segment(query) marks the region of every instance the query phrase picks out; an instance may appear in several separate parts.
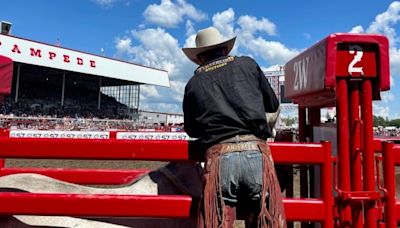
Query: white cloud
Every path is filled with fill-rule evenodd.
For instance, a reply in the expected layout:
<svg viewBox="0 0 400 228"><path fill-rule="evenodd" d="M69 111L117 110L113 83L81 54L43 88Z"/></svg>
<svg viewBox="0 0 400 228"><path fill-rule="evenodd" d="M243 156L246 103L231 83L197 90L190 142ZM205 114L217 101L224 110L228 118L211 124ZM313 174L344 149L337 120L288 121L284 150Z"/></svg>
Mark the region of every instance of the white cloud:
<svg viewBox="0 0 400 228"><path fill-rule="evenodd" d="M109 8L113 6L115 3L120 2L125 2L125 5L128 6L130 5L130 1L126 0L92 0L92 1L101 6L105 8Z"/></svg>
<svg viewBox="0 0 400 228"><path fill-rule="evenodd" d="M195 42L196 34L193 34L188 37L187 38L184 45L182 46L185 47L194 47L196 46Z"/></svg>
<svg viewBox="0 0 400 228"><path fill-rule="evenodd" d="M268 41L260 37L256 37L258 38L253 38L253 39L246 43L246 47L252 52L256 54L265 60L270 64L284 64L299 53L299 51L295 49L290 49L281 43L276 41Z"/></svg>
<svg viewBox="0 0 400 228"><path fill-rule="evenodd" d="M240 16L236 23L235 18L235 14L234 9L230 8L224 11L216 13L212 18L213 26L217 28L226 39L237 36L237 40L234 48L232 52L233 54L246 55L253 57L260 57L268 63L268 65L275 64L283 64L300 52L297 50L288 48L282 43L275 41L269 41L264 38L264 35L273 36L277 34L277 29L274 23L263 17L260 20L253 16L247 15Z"/></svg>
<svg viewBox="0 0 400 228"><path fill-rule="evenodd" d="M367 30L367 33L378 33L385 34L389 38L391 42L395 42L395 40L396 32L393 26L399 22L400 18L400 2L394 1L396 2L391 3L387 10L387 11L376 16L375 21L371 23L371 24Z"/></svg>
<svg viewBox="0 0 400 228"><path fill-rule="evenodd" d="M393 105L392 105L395 101L395 96L392 91L386 91L381 93L381 100L379 101L374 101L373 104L373 111L374 115L379 116L391 118L395 114L393 109Z"/></svg>
<svg viewBox="0 0 400 228"><path fill-rule="evenodd" d="M152 4L147 7L143 14L146 20L151 23L161 26L168 27L176 27L180 23L186 18L191 19L195 21L201 21L206 19L207 15L201 11L196 9L194 6L188 3L184 0L177 0L175 4L172 0L162 0L160 4Z"/></svg>
<svg viewBox="0 0 400 228"><path fill-rule="evenodd" d="M168 112L169 113L182 113L182 111L176 109L179 108L176 104L168 103L156 103L158 104L150 103L140 103L140 108L141 110L152 111Z"/></svg>
<svg viewBox="0 0 400 228"><path fill-rule="evenodd" d="M176 80L175 81L171 81L171 88L173 88L175 92L173 95L174 101L181 101L183 97L184 93L184 90L186 85L186 81L182 81Z"/></svg>
<svg viewBox="0 0 400 228"><path fill-rule="evenodd" d="M231 38L235 36L234 29L234 22L235 14L232 8L229 8L229 9L222 12L217 12L219 13L214 14L212 18L213 26L219 30L223 37L227 38L225 39Z"/></svg>
<svg viewBox="0 0 400 228"><path fill-rule="evenodd" d="M382 102L386 103L384 104L389 104L395 100L395 96L391 93L388 91L384 92L381 93Z"/></svg>
<svg viewBox="0 0 400 228"><path fill-rule="evenodd" d="M386 35L388 37L390 46L389 49L390 61L391 81L391 85L392 91L387 92L382 94L382 101L380 105L375 105L374 110L377 109L378 115L392 117L394 110L392 110L400 107L398 105L394 106L395 102L394 101L395 97L393 94L393 89L395 85L395 77L400 76L400 50L398 46L399 44L399 38L396 32L395 26L397 26L400 21L400 2L396 1L391 3L386 11L376 16L375 21L372 22L365 32L370 33L378 33Z"/></svg>
<svg viewBox="0 0 400 228"><path fill-rule="evenodd" d="M364 31L363 27L359 25L360 26L356 26L351 29L349 33L356 33L356 34L360 33L364 33Z"/></svg>
<svg viewBox="0 0 400 228"><path fill-rule="evenodd" d="M282 69L282 65L276 64L274 65L272 65L268 67L262 67L264 66L259 67L261 68L263 72L268 71L280 71Z"/></svg>
<svg viewBox="0 0 400 228"><path fill-rule="evenodd" d="M170 64L168 60L172 57L182 57L177 55L180 51L178 41L163 29L159 28L154 29L150 28L152 29L134 30L131 33L132 38L136 40L140 44L136 46L132 46L130 38L124 39L118 41L116 46L118 54L127 54L127 55L131 61L137 62L145 65L163 69L170 72L174 70L174 66Z"/></svg>
<svg viewBox="0 0 400 228"><path fill-rule="evenodd" d="M391 3L386 11L376 16L375 19L369 26L365 31L363 27L359 25L352 28L350 32L353 33L374 33L383 34L387 36L392 47L392 45L394 45L399 42L399 38L397 37L395 28L394 27L400 20L400 2L396 1Z"/></svg>
<svg viewBox="0 0 400 228"><path fill-rule="evenodd" d="M194 30L193 22L189 20L187 20L186 23L186 36L190 36L196 33L195 28Z"/></svg>
<svg viewBox="0 0 400 228"><path fill-rule="evenodd" d="M145 98L150 97L155 98L160 97L160 95L155 87L156 86L146 85L142 85L140 88L141 96L143 96Z"/></svg>
<svg viewBox="0 0 400 228"><path fill-rule="evenodd" d="M117 42L116 49L120 52L128 52L130 47L131 47L131 42L132 42L130 38L126 38L124 39L118 39Z"/></svg>
<svg viewBox="0 0 400 228"><path fill-rule="evenodd" d="M391 75L400 76L400 49L396 47L391 47L389 51L390 56L391 74ZM393 80L392 80L393 82L395 81Z"/></svg>
<svg viewBox="0 0 400 228"><path fill-rule="evenodd" d="M395 27L400 20L400 2L396 1L391 3L386 11L376 16L375 21L372 22L365 32L370 33L378 33L386 35L388 37L390 45L389 49L390 57L391 74L396 76L400 76L400 50L397 46L399 43L399 37L397 36Z"/></svg>
<svg viewBox="0 0 400 228"><path fill-rule="evenodd" d="M141 86L140 93L140 108L143 109L157 111L182 112L181 104L183 96L184 87L187 81L192 74L195 67L186 57L181 50L178 40L162 28L149 28L145 29L132 30L127 38L119 39L116 40L117 57L126 59L129 61L153 67L164 69L168 71L170 80L170 88L147 86Z"/></svg>
<svg viewBox="0 0 400 228"><path fill-rule="evenodd" d="M393 87L397 84L396 83L393 76L391 76L390 79L390 83L391 87Z"/></svg>
<svg viewBox="0 0 400 228"><path fill-rule="evenodd" d="M241 32L253 34L256 32L265 32L269 35L276 35L276 28L275 24L271 22L267 19L263 17L259 20L255 17L247 15L239 17L238 21L238 25L242 28Z"/></svg>
<svg viewBox="0 0 400 228"><path fill-rule="evenodd" d="M388 105L382 105L382 103L376 102L374 102L373 105L373 112L375 116L379 116L384 117L384 118L389 117L390 111L390 109Z"/></svg>
<svg viewBox="0 0 400 228"><path fill-rule="evenodd" d="M395 100L395 97L393 93L391 91L381 92L381 100L379 101L374 101L373 104L373 111L374 115L379 116L381 116L385 118L387 117L389 118L394 114L393 111L392 109L391 111L391 103L392 105Z"/></svg>

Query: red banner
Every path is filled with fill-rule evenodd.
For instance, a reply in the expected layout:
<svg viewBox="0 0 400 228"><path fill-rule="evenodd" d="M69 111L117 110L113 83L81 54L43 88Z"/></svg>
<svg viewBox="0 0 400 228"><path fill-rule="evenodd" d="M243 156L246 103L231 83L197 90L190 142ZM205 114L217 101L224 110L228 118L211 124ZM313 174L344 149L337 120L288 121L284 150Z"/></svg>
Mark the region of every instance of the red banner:
<svg viewBox="0 0 400 228"><path fill-rule="evenodd" d="M13 72L13 62L11 59L0 55L0 98L11 93L11 87Z"/></svg>

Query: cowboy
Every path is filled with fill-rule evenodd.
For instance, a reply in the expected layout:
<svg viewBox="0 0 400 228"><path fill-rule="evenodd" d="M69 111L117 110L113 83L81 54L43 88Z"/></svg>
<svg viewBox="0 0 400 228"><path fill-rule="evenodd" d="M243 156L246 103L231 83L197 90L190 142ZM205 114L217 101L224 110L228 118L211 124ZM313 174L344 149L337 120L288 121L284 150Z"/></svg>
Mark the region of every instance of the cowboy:
<svg viewBox="0 0 400 228"><path fill-rule="evenodd" d="M216 28L210 27L198 32L196 36L196 47L182 49L188 58L199 65L193 76L186 85L183 103L184 119L184 129L190 137L198 138L197 142L205 148L205 154L206 162L204 175L203 214L204 220L200 219L205 227L232 227L236 218L236 214L244 213L246 227L286 227L286 224L281 195L269 148L266 139L271 137L271 131L266 119L266 112L272 113L278 111L279 103L271 87L257 63L250 57L228 56L234 45L236 37L225 40Z"/></svg>

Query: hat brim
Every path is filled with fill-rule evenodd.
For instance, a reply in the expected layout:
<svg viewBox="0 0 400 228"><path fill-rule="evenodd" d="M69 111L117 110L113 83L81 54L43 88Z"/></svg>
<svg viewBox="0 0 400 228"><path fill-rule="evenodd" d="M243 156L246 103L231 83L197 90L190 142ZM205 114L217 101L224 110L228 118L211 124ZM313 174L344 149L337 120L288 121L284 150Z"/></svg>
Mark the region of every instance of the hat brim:
<svg viewBox="0 0 400 228"><path fill-rule="evenodd" d="M233 37L233 38L221 43L209 46L202 47L196 48L182 48L182 50L188 58L194 62L199 65L201 65L201 61L198 59L198 55L209 50L210 50L221 47L226 47L227 49L227 53L229 53L232 49L234 45L236 38L237 37Z"/></svg>

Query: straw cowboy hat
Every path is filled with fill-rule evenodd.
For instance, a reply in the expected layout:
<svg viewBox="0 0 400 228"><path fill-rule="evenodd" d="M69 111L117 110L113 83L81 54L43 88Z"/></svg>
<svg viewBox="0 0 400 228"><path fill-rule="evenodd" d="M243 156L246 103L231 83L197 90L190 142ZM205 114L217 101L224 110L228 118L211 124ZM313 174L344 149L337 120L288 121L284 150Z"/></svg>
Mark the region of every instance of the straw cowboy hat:
<svg viewBox="0 0 400 228"><path fill-rule="evenodd" d="M232 49L234 45L236 37L234 37L226 41L225 42L223 38L219 31L214 27L208 27L208 28L201 30L197 33L195 41L196 43L196 47L194 48L182 48L182 50L188 58L194 62L199 65L201 65L201 63L199 59L198 60L198 55L204 52L217 48L222 47L226 47L227 49L227 53L229 53Z"/></svg>

